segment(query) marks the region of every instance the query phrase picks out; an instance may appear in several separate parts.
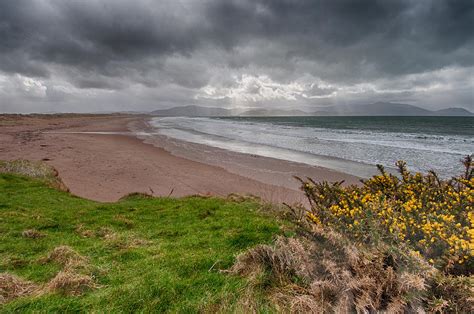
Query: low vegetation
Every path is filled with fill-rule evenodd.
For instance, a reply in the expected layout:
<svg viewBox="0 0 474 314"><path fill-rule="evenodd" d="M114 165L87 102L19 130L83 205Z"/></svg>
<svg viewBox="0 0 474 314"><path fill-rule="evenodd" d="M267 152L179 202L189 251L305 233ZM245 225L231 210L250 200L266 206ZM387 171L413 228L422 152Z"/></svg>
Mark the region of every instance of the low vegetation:
<svg viewBox="0 0 474 314"><path fill-rule="evenodd" d="M253 282L253 294L265 291L279 310L286 312L333 312L337 313L376 312L400 313L405 312L439 312L474 313L474 288L473 265L474 255L473 186L474 182L471 157L464 159L465 171L460 177L441 181L433 171L426 175L410 173L403 162L398 162L400 177L387 173L380 167L381 174L364 181L363 185L345 187L340 183L318 183L310 179L299 179L311 207L291 207L292 218L299 227L298 236L292 239L280 238L272 245L260 245L239 256L231 272L245 276Z"/></svg>
<svg viewBox="0 0 474 314"><path fill-rule="evenodd" d="M58 175L34 175L35 179L20 176L10 169L8 174L0 174L0 309L7 311L84 311L115 312L119 311L224 312L333 312L337 313L368 312L442 312L465 313L474 312L473 247L473 180L472 160L468 157L464 162L466 170L460 177L441 181L434 172L426 175L409 173L404 163L399 163L400 176L389 174L380 166L380 174L365 181L362 185L345 187L340 183L318 183L310 179L300 179L310 207L290 206L285 217L257 199L233 195L226 199L208 197L158 198L138 193L127 196L116 203L104 204L78 198L52 187ZM20 173L29 175L37 172L23 169L36 166L23 160Z"/></svg>
<svg viewBox="0 0 474 314"><path fill-rule="evenodd" d="M179 312L210 311L217 309L224 311L238 310L248 280L239 276L232 276L221 271L231 267L237 255L258 244L271 242L275 236L284 234L285 223L261 211L259 202L242 198L228 200L210 197L166 198L155 198L139 194L129 196L116 203L99 203L79 198L50 186L52 176L35 175L41 171L31 169L37 164L23 161L7 168L9 173L0 174L0 312L55 312L78 311L113 312L143 311L148 312L166 311ZM12 173L17 168L23 174L34 174L35 179ZM262 298L259 302L265 307L269 306Z"/></svg>
<svg viewBox="0 0 474 314"><path fill-rule="evenodd" d="M465 171L461 176L447 180L440 180L434 171L424 175L420 173L414 174L408 171L404 162L398 162L400 177L388 173L379 165L380 174L364 181L362 186L342 187L340 183L331 184L314 182L310 179L301 181L303 189L312 207L305 212L307 218L315 224L337 229L361 243L373 243L384 242L399 245L407 245L437 268L447 273L460 274L470 274L474 268L474 172L472 159L469 155L464 161Z"/></svg>

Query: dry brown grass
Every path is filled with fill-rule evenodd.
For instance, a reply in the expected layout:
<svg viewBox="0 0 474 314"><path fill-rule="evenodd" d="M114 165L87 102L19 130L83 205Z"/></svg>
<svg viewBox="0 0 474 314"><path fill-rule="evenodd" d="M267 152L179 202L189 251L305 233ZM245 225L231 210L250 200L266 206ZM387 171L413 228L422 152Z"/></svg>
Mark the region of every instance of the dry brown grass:
<svg viewBox="0 0 474 314"><path fill-rule="evenodd" d="M423 310L423 297L428 291L428 281L436 271L427 264L423 263L414 268L409 265L418 262L409 256L405 256L392 252L389 247L364 248L351 245L349 241L333 231L317 228L304 237L292 238L278 238L273 246L260 245L239 256L236 263L231 269L231 273L249 277L252 288L262 290L279 311L297 313L310 313L333 312L340 313L386 311L392 313Z"/></svg>
<svg viewBox="0 0 474 314"><path fill-rule="evenodd" d="M81 236L85 238L90 238L95 236L95 232L93 230L87 229L81 224L80 224L76 226L75 231L77 233Z"/></svg>
<svg viewBox="0 0 474 314"><path fill-rule="evenodd" d="M136 235L130 232L121 235L117 234L114 230L108 227L102 227L97 230L92 230L84 228L83 225L78 225L75 230L78 234L84 237L88 238L97 237L102 239L108 246L120 249L125 249L141 247L150 243L150 241L137 237ZM134 223L121 216L118 219L116 216L116 220L119 219L121 223L126 223L129 225Z"/></svg>
<svg viewBox="0 0 474 314"><path fill-rule="evenodd" d="M43 262L54 262L62 265L64 269L70 269L79 268L87 266L88 259L78 253L70 247L63 245L64 246L59 246L55 248L49 253L47 257L41 260Z"/></svg>
<svg viewBox="0 0 474 314"><path fill-rule="evenodd" d="M437 275L433 281L430 297L428 301L429 311L433 313L438 312L461 313L474 313L474 276L456 276L450 275L446 276L442 275Z"/></svg>
<svg viewBox="0 0 474 314"><path fill-rule="evenodd" d="M50 262L56 263L62 265L62 270L53 278L49 282L45 284L42 290L45 292L49 292L54 291L69 295L80 295L85 292L100 287L96 283L91 275L94 268L89 264L89 260L70 247L63 245L55 248L49 253L47 257L41 260L43 263Z"/></svg>
<svg viewBox="0 0 474 314"><path fill-rule="evenodd" d="M117 215L114 217L114 221L120 224L128 229L130 229L134 227L134 222L130 219L128 218L123 215Z"/></svg>
<svg viewBox="0 0 474 314"><path fill-rule="evenodd" d="M119 201L125 200L129 198L145 198L150 199L155 197L152 194L140 192L131 192L133 193L129 193L120 198Z"/></svg>
<svg viewBox="0 0 474 314"><path fill-rule="evenodd" d="M85 292L100 287L96 283L91 275L93 268L89 263L89 259L81 255L69 246L58 246L50 252L44 262L52 262L57 263L63 266L63 269L45 285L44 290L47 291L54 291L69 295L80 295Z"/></svg>
<svg viewBox="0 0 474 314"><path fill-rule="evenodd" d="M35 229L27 229L22 232L22 236L26 238L36 239L41 238L45 236L44 234Z"/></svg>
<svg viewBox="0 0 474 314"><path fill-rule="evenodd" d="M98 286L90 275L82 274L78 273L73 270L68 269L60 271L46 286L46 289L50 291L54 291L69 295L73 295L77 296L83 294L83 293L98 287Z"/></svg>
<svg viewBox="0 0 474 314"><path fill-rule="evenodd" d="M61 271L45 285L38 285L29 281L27 281L17 276L6 273L0 274L0 304L4 304L19 298L34 295L39 295L50 292L59 292L64 294L78 296L88 291L99 287L94 281L91 276L77 273L72 271L67 270L65 271Z"/></svg>
<svg viewBox="0 0 474 314"><path fill-rule="evenodd" d="M108 227L101 227L96 231L96 235L107 240L108 239L114 239L118 236L117 235L114 231L114 230Z"/></svg>
<svg viewBox="0 0 474 314"><path fill-rule="evenodd" d="M51 166L43 162L39 161L33 161L18 159L20 160L6 161L0 161L0 173L8 173L17 174L34 178L42 180L50 186L67 192L70 191L60 178L57 170Z"/></svg>
<svg viewBox="0 0 474 314"><path fill-rule="evenodd" d="M38 286L31 282L20 278L14 275L6 273L0 273L0 304L3 304L20 297L31 295L37 291L38 291Z"/></svg>
<svg viewBox="0 0 474 314"><path fill-rule="evenodd" d="M112 248L121 250L130 249L141 247L150 244L150 241L137 237L135 234L131 233L120 235L113 233L104 237L104 241L106 245Z"/></svg>
<svg viewBox="0 0 474 314"><path fill-rule="evenodd" d="M97 230L85 229L83 225L78 225L75 230L78 234L82 236L87 238L96 237L100 238L110 247L118 249L128 249L141 247L150 244L150 241L139 237L135 234L131 232L124 233L119 235L112 229L108 227L101 227ZM126 217L120 216L121 224ZM124 221L128 223L128 220ZM114 218L117 219L117 216ZM134 223L130 221L132 224Z"/></svg>
<svg viewBox="0 0 474 314"><path fill-rule="evenodd" d="M248 201L257 202L259 203L263 201L262 200L260 197L254 195L248 194L247 194L232 193L228 195L226 199L233 202L240 203Z"/></svg>

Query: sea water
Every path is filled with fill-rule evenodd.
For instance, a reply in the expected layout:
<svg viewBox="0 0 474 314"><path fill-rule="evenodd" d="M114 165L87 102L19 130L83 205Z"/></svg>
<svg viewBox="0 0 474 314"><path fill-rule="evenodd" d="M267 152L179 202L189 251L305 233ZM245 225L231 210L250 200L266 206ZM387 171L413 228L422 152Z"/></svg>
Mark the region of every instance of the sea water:
<svg viewBox="0 0 474 314"><path fill-rule="evenodd" d="M441 177L448 177L460 174L463 168L460 160L466 156L474 153L474 117L224 117L220 118L182 117L161 117L152 119L151 123L159 134L179 140L202 144L237 152L288 160L326 167L364 177L373 173L366 169L375 169L375 164L380 164L392 170L397 160L405 160L411 170L423 172L434 169Z"/></svg>

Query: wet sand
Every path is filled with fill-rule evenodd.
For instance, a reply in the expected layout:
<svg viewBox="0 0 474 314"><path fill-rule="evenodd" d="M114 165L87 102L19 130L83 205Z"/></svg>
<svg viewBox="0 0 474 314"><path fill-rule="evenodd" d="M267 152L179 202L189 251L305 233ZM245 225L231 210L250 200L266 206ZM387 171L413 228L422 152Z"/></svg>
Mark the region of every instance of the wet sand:
<svg viewBox="0 0 474 314"><path fill-rule="evenodd" d="M27 116L0 115L0 159L5 160L22 159L43 160L56 168L64 182L75 195L93 200L105 202L115 201L127 194L134 192L143 192L159 196L215 195L224 196L233 193L257 195L268 201L277 202L299 202L305 200L293 175L307 176L320 180L338 181L344 180L348 183L358 183L358 178L353 176L319 167L289 162L276 159L236 153L195 144L181 142L163 137L146 135L148 129L146 116L114 115L40 115ZM136 137L136 132L140 132L140 136Z"/></svg>

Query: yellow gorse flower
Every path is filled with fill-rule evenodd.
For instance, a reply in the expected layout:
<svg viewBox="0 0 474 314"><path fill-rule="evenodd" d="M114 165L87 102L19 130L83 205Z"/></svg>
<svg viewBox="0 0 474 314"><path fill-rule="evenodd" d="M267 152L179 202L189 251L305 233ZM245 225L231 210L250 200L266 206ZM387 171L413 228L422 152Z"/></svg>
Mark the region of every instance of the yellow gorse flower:
<svg viewBox="0 0 474 314"><path fill-rule="evenodd" d="M464 263L474 260L474 182L471 157L465 159L466 172L463 176L446 181L440 180L433 172L426 175L408 172L404 162L398 162L401 178L387 173L380 167L381 173L365 181L363 186L354 186L344 187L339 183L333 184L304 181L302 186L312 205L307 215L309 221L314 223L335 226L342 231L348 232L357 239L367 238L373 232L380 232L391 241L405 241L434 264L449 265L453 262Z"/></svg>

